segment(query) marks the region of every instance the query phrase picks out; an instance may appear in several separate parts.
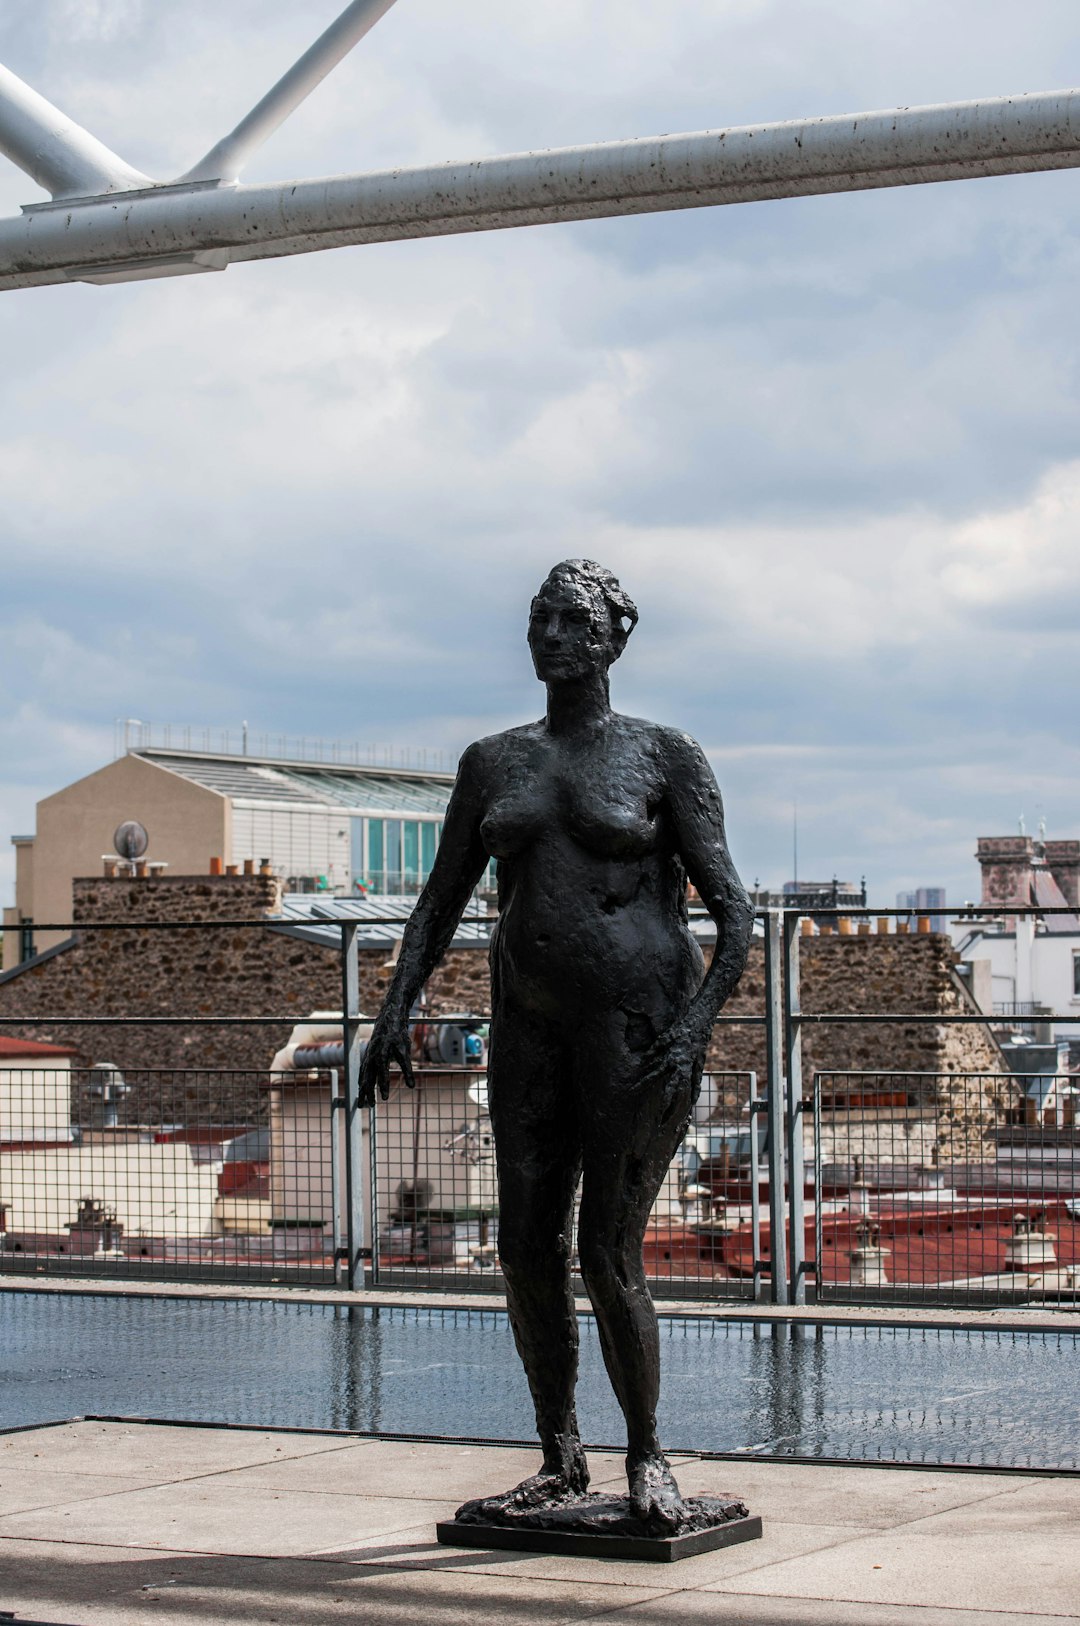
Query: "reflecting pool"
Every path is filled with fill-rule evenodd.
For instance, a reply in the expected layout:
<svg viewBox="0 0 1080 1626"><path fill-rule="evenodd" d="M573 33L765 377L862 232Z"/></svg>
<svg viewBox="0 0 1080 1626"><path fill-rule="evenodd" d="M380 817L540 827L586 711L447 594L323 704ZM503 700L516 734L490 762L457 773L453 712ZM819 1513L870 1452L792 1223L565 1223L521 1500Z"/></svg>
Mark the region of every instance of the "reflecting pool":
<svg viewBox="0 0 1080 1626"><path fill-rule="evenodd" d="M0 1428L90 1414L500 1440L530 1439L529 1399L505 1314L475 1309L353 1308L302 1304L20 1293L0 1292ZM662 1319L662 1436L669 1449L752 1452L882 1461L1080 1468L1076 1373L1080 1334L754 1323L687 1315ZM621 1446L621 1421L604 1375L594 1321L583 1316L579 1417L588 1442Z"/></svg>

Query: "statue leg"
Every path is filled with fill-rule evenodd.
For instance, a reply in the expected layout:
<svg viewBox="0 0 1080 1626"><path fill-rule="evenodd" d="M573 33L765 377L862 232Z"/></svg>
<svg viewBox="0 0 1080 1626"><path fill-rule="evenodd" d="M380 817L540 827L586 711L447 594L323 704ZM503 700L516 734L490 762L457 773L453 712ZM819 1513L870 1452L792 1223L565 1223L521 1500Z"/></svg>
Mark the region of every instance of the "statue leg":
<svg viewBox="0 0 1080 1626"><path fill-rule="evenodd" d="M589 1478L579 1436L574 1399L578 1367L578 1330L570 1278L573 1203L581 1167L577 1121L565 1082L565 1068L551 1035L534 1019L501 1017L493 1029L489 1074L489 1100L497 1156L500 1197L498 1245L512 1330L530 1387L543 1454L543 1469L512 1492L517 1506L538 1505L585 1491Z"/></svg>
<svg viewBox="0 0 1080 1626"><path fill-rule="evenodd" d="M660 1373L658 1324L644 1272L643 1234L669 1163L685 1133L691 1107L689 1086L673 1095L662 1080L644 1089L635 1082L639 1063L616 1027L593 1035L578 1059L584 1158L578 1246L582 1276L597 1319L602 1351L609 1377L627 1424L627 1465L632 1507L645 1523L671 1528L678 1524L682 1506L677 1486L661 1449L655 1425Z"/></svg>

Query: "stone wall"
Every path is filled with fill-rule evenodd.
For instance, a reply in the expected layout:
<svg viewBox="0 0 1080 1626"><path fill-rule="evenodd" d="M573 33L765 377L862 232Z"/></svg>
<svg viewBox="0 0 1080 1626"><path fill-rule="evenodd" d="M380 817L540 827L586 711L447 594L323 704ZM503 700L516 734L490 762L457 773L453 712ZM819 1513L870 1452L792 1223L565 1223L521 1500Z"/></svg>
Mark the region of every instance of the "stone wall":
<svg viewBox="0 0 1080 1626"><path fill-rule="evenodd" d="M0 1018L55 1016L48 1027L4 1026L3 1033L70 1044L76 1051L75 1119L89 1122L85 1068L106 1060L118 1066L133 1087L121 1110L124 1121L148 1123L206 1121L233 1124L255 1121L265 1110L264 1071L297 1022L316 1009L341 1010L341 972L338 952L262 925L281 910L280 882L272 876L171 876L77 879L74 884L73 918L79 928L110 921L117 930L82 929L71 946L0 980ZM427 987L432 1013L488 1010L489 982L485 951L452 950ZM361 1009L376 1013L392 972L387 948L360 951ZM282 1022L232 1028L206 1021L211 1016L279 1016ZM141 1025L74 1024L66 1018L137 1017ZM156 922L198 922L199 930L158 926ZM200 1018L158 1026L141 1018Z"/></svg>
<svg viewBox="0 0 1080 1626"><path fill-rule="evenodd" d="M77 923L116 922L118 930L82 930L73 945L0 981L0 1018L55 1016L48 1028L7 1026L3 1032L73 1045L84 1065L111 1060L137 1086L123 1112L131 1122L189 1122L196 1113L230 1123L249 1121L265 1104L262 1073L296 1021L319 1009L340 1010L340 966L337 952L263 925L280 907L279 883L271 876L175 876L76 880L73 915ZM1016 1093L990 1031L981 1025L950 1027L937 1023L921 1027L851 1025L805 1029L804 1078L809 1091L814 1072L880 1069L908 1074L986 1073L987 1086L958 1079L944 1090L942 1149L957 1152L981 1141ZM974 1013L970 998L954 971L949 939L939 935L818 936L800 940L804 1011ZM429 1010L435 1016L455 1010L488 1013L490 992L485 949L453 948L428 984ZM708 1056L714 1071L754 1069L765 1082L765 1039L761 1027L718 1027ZM119 1015L138 1017L280 1016L268 1025L231 1028L213 1023L128 1026L71 1025L68 1018ZM764 943L755 938L746 970L725 1014L761 1014L764 1009ZM361 1008L374 1014L393 970L386 947L360 951ZM202 930L154 929L157 921L199 921ZM162 1080L139 1079L143 1069L165 1069Z"/></svg>
<svg viewBox="0 0 1080 1626"><path fill-rule="evenodd" d="M842 1075L876 1073L900 1074L900 1078L837 1077L830 1082L830 1092L901 1091L936 1102L938 1152L941 1157L987 1156L992 1149L990 1130L1004 1123L1006 1112L1018 1103L1018 1091L991 1031L982 1024L949 1025L944 1022L914 1026L901 1024L805 1026L803 1038L804 1093L810 1095L816 1071ZM916 1013L946 1016L980 1014L954 969L956 955L944 934L873 934L864 936L819 936L799 939L801 1009L808 1013ZM712 1068L754 1069L763 1081L766 1063L764 1031L759 1027L718 1027L708 1060ZM750 1014L764 1010L764 943L756 937L742 981L725 1010L726 1015Z"/></svg>

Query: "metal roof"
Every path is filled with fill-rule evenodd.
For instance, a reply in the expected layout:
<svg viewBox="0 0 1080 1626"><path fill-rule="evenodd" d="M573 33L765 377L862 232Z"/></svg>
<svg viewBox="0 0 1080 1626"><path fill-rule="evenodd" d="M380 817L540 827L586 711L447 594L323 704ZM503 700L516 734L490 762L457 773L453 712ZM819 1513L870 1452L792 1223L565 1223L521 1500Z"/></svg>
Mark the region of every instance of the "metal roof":
<svg viewBox="0 0 1080 1626"><path fill-rule="evenodd" d="M1036 869L1032 873L1032 903L1046 907L1066 907L1067 901L1052 874L1048 870ZM1080 931L1080 919L1075 915L1046 916L1044 924L1046 931L1051 934L1074 934Z"/></svg>
<svg viewBox="0 0 1080 1626"><path fill-rule="evenodd" d="M344 769L264 765L256 759L248 763L222 758L145 750L132 753L232 800L269 806L316 807L414 815L442 815L454 780L451 775L416 777L401 773L391 775Z"/></svg>
<svg viewBox="0 0 1080 1626"><path fill-rule="evenodd" d="M339 922L356 920L363 924L357 938L360 948L390 947L401 938L405 924L418 901L413 895L376 895L365 897L338 897L325 894L296 893L284 895L281 916L270 922L276 930L330 947L338 947L341 941ZM485 903L473 898L467 905L452 942L451 947L488 947L495 920ZM715 940L715 924L707 917L692 917L689 929L698 940L707 943Z"/></svg>
<svg viewBox="0 0 1080 1626"><path fill-rule="evenodd" d="M362 923L357 935L360 948L392 947L402 936L405 924L416 905L416 896L380 895L363 898L335 897L317 894L285 894L282 906L282 917L271 923L276 930L335 949L341 942L340 921L357 921ZM453 947L487 947L494 921L486 905L473 899L467 906L452 942Z"/></svg>

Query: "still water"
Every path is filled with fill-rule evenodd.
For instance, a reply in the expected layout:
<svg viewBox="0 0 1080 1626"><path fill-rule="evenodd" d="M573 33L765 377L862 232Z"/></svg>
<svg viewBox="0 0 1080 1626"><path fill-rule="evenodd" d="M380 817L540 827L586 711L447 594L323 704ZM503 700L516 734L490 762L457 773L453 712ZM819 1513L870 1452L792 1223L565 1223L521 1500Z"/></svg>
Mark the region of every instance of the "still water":
<svg viewBox="0 0 1080 1626"><path fill-rule="evenodd" d="M0 1428L90 1414L495 1439L529 1439L529 1399L505 1315L488 1311L340 1307L269 1302L209 1302L0 1292ZM956 1332L900 1327L791 1326L672 1316L662 1321L662 1436L669 1449L762 1452L870 1460L1080 1468L1079 1334ZM594 1321L583 1317L579 1414L586 1441L620 1445L621 1422L603 1370Z"/></svg>

